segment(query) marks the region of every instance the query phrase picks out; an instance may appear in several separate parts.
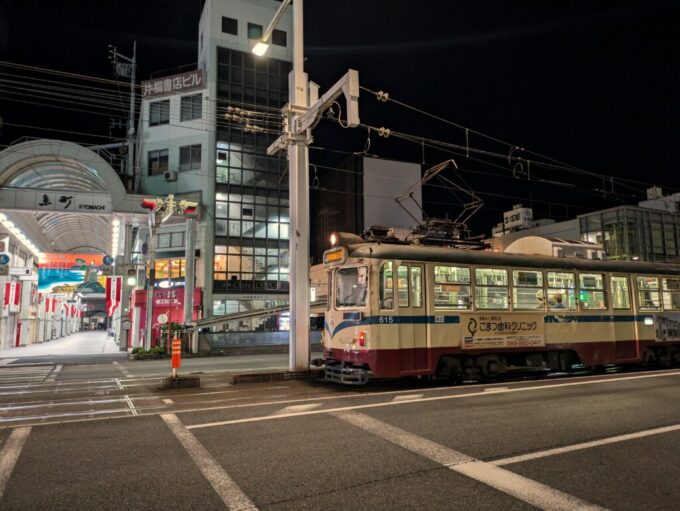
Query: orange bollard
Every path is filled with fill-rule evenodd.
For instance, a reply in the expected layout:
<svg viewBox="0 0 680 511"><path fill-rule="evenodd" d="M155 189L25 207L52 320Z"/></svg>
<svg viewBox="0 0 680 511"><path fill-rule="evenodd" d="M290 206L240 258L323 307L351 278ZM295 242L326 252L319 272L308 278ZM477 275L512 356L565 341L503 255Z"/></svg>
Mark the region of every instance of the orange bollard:
<svg viewBox="0 0 680 511"><path fill-rule="evenodd" d="M177 370L181 365L181 339L175 338L172 342L171 362L172 374L172 378L177 378Z"/></svg>

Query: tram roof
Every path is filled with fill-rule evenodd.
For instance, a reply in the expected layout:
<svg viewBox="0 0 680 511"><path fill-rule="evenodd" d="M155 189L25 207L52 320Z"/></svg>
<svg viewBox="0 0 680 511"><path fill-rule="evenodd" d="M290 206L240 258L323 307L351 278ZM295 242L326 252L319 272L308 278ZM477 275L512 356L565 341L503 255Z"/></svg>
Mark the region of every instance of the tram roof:
<svg viewBox="0 0 680 511"><path fill-rule="evenodd" d="M375 243L364 243L347 246L349 256L355 258L389 259L428 262L436 262L475 265L506 266L543 269L559 269L581 271L593 271L650 274L680 275L680 266L666 263L595 260L580 258L554 257L539 255L530 255L459 249L447 247L437 247Z"/></svg>

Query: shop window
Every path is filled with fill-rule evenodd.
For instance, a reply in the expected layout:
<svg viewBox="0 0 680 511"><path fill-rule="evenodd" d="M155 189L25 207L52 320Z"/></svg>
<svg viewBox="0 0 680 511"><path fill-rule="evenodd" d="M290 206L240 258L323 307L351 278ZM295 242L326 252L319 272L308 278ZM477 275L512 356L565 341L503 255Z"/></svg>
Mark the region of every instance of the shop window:
<svg viewBox="0 0 680 511"><path fill-rule="evenodd" d="M583 273L579 275L579 301L583 310L589 310L596 309L603 310L607 308L606 295L604 288L604 275L597 273L588 274Z"/></svg>
<svg viewBox="0 0 680 511"><path fill-rule="evenodd" d="M470 309L471 305L470 294L470 269L462 267L440 266L434 266L434 304L435 308Z"/></svg>

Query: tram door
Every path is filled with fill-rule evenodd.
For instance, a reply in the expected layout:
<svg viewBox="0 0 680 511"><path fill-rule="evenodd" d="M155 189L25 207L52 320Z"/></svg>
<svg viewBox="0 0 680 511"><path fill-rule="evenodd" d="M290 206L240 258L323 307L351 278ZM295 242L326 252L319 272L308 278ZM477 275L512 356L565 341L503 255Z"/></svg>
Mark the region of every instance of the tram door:
<svg viewBox="0 0 680 511"><path fill-rule="evenodd" d="M407 372L428 369L427 344L427 317L425 312L424 273L422 265L408 264L402 264L397 267L397 303L399 311L399 340L400 368L401 372Z"/></svg>

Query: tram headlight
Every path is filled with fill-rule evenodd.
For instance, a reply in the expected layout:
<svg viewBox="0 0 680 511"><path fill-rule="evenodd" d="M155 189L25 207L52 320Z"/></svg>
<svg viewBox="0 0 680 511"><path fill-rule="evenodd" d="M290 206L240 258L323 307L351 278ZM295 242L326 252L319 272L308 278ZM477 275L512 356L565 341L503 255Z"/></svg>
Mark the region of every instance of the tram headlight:
<svg viewBox="0 0 680 511"><path fill-rule="evenodd" d="M332 247L336 246L338 242L338 237L336 233L332 233L330 236L330 243Z"/></svg>

